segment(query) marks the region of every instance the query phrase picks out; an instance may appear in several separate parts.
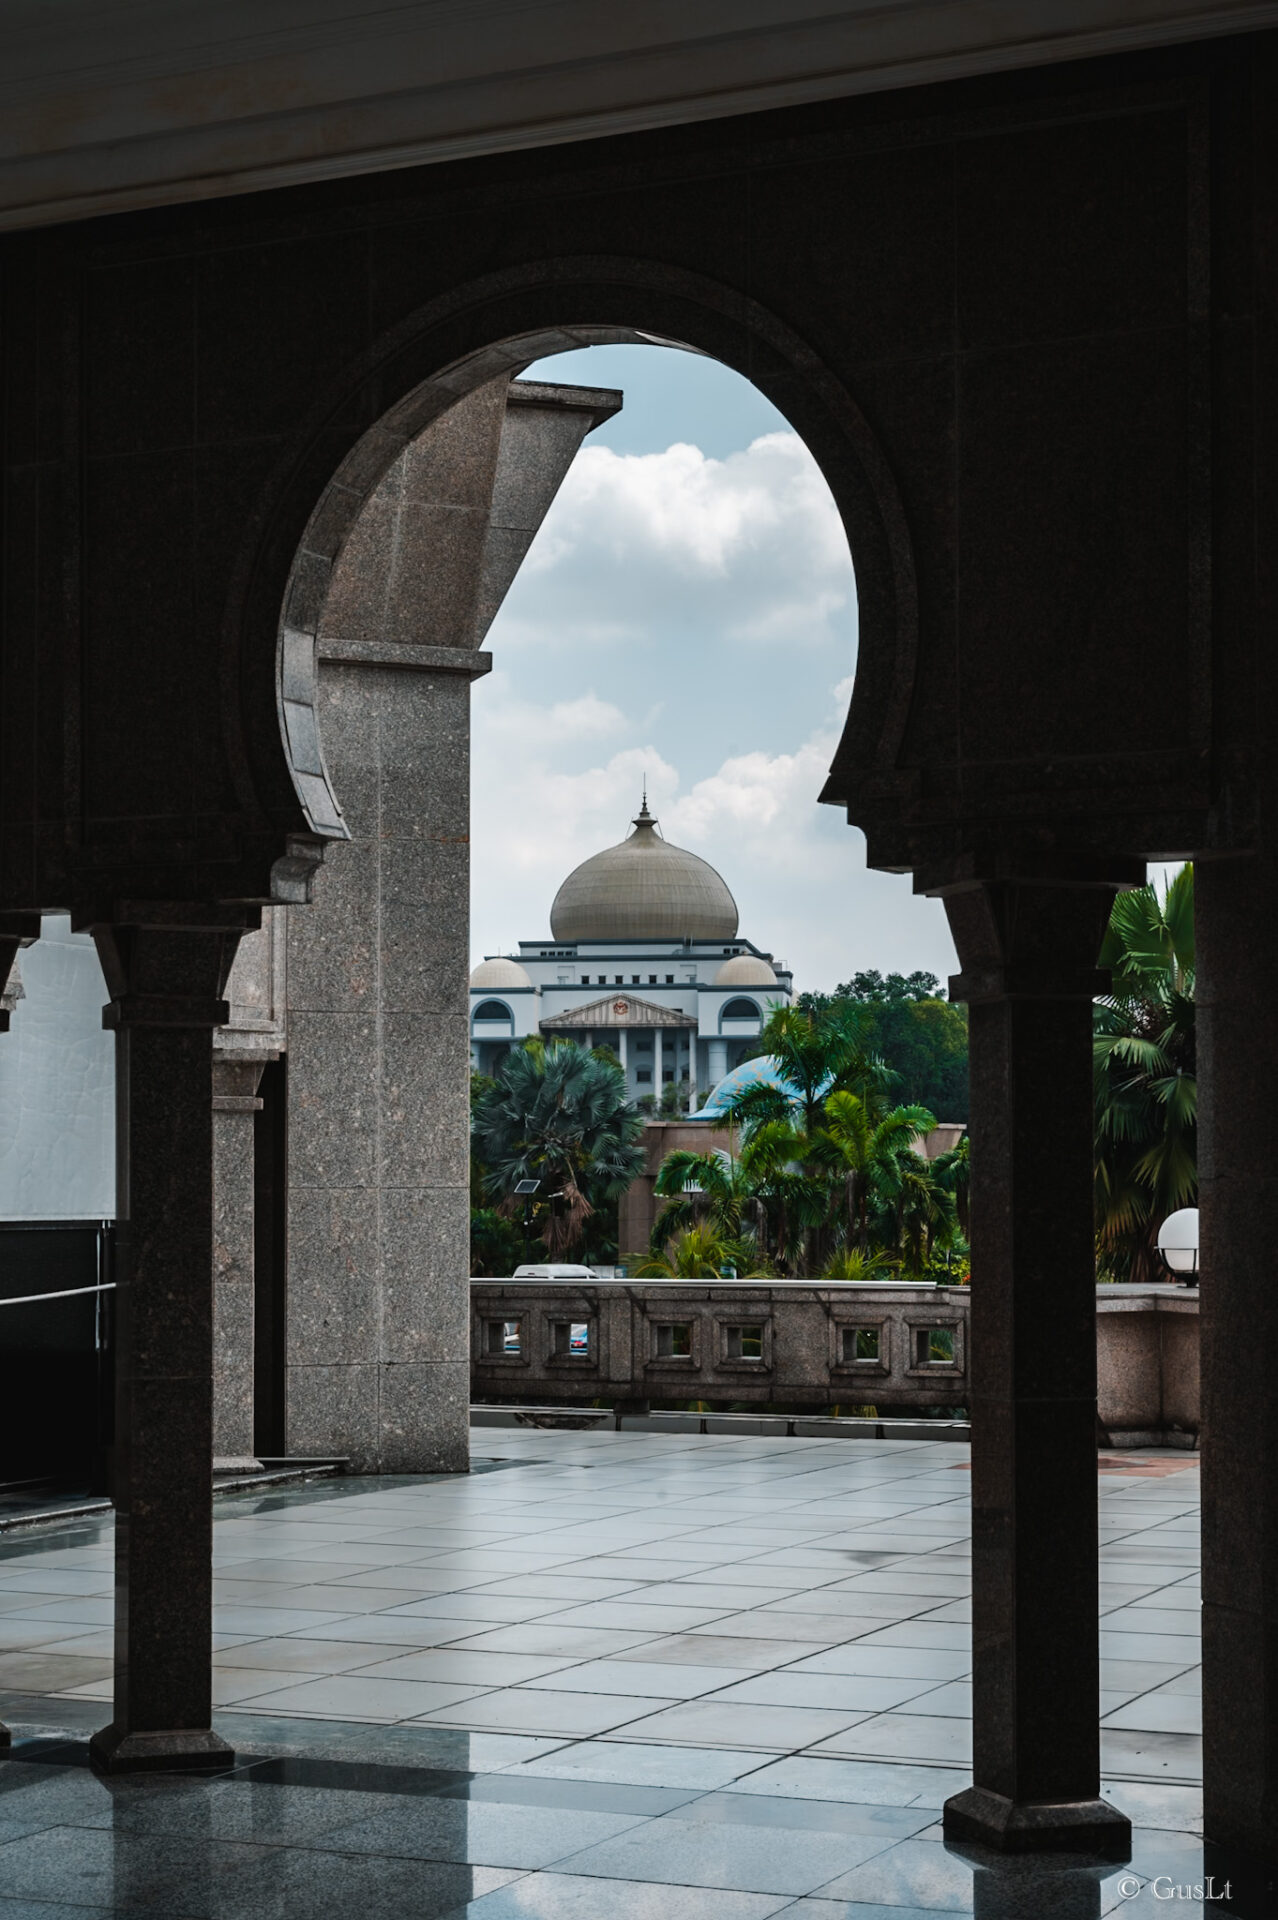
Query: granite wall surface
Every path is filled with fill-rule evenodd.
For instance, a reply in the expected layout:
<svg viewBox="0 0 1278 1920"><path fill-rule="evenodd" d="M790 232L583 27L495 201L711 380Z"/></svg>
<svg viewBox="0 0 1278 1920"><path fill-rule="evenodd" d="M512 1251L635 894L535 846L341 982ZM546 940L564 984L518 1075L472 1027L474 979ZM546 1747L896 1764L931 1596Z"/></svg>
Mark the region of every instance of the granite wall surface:
<svg viewBox="0 0 1278 1920"><path fill-rule="evenodd" d="M309 907L287 911L288 1160L287 1443L289 1453L347 1455L357 1471L462 1471L468 1465L469 1079L469 709L471 681L490 666L478 647L585 433L619 405L619 395L511 383L505 375L457 403L403 453L356 521L335 572L320 622L318 716L329 771L351 838L329 850Z"/></svg>

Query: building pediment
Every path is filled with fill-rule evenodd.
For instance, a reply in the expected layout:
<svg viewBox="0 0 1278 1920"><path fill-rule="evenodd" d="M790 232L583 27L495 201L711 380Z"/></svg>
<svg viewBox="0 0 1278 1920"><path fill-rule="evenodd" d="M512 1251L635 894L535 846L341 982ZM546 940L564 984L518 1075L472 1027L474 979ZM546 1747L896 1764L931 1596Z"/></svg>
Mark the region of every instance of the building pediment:
<svg viewBox="0 0 1278 1920"><path fill-rule="evenodd" d="M542 1019L539 1026L543 1032L601 1032L614 1029L651 1028L696 1028L698 1022L693 1018L676 1010L619 990L614 994Z"/></svg>

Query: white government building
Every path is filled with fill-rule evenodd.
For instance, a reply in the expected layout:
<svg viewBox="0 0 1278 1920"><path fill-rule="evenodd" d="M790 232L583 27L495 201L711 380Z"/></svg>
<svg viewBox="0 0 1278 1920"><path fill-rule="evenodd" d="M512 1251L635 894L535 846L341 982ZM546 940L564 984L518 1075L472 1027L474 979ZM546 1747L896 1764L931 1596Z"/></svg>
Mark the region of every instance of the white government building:
<svg viewBox="0 0 1278 1920"><path fill-rule="evenodd" d="M792 974L738 932L738 907L725 881L707 862L663 839L645 799L628 838L579 864L560 886L550 911L551 939L520 941L518 956L490 956L473 970L470 980L472 1064L490 1073L510 1046L536 1033L574 1039L584 1046L607 1044L620 1056L633 1099L688 1080L692 1091L715 1087L755 1041L770 1006L793 1001Z"/></svg>

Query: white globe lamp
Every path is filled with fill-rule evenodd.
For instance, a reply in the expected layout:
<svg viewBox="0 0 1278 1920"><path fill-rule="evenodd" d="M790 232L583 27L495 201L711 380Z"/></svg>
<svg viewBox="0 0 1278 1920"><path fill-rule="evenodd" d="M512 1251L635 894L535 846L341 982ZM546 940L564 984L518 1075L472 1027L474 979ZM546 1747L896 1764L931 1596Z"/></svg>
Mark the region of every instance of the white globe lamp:
<svg viewBox="0 0 1278 1920"><path fill-rule="evenodd" d="M1197 1208L1183 1208L1169 1215L1160 1226L1157 1239L1159 1257L1172 1278L1185 1284L1193 1284L1197 1280L1199 1268L1199 1213Z"/></svg>

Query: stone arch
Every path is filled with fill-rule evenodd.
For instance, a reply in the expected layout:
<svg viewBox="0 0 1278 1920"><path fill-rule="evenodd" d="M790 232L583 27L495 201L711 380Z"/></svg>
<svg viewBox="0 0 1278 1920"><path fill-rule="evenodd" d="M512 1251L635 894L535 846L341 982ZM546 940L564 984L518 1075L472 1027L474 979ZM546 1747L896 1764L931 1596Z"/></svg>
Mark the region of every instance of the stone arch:
<svg viewBox="0 0 1278 1920"><path fill-rule="evenodd" d="M905 512L890 466L853 395L798 335L776 316L735 289L655 261L585 255L486 276L428 304L376 343L313 409L276 477L229 603L226 658L242 776L300 835L300 866L314 841L343 836L340 802L326 772L316 709L316 637L336 563L360 515L392 464L430 423L480 387L542 358L594 344L672 345L713 356L757 385L795 427L823 472L845 525L857 580L860 634L853 695L837 758L886 775L894 767L913 692L918 626L915 566Z"/></svg>

